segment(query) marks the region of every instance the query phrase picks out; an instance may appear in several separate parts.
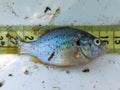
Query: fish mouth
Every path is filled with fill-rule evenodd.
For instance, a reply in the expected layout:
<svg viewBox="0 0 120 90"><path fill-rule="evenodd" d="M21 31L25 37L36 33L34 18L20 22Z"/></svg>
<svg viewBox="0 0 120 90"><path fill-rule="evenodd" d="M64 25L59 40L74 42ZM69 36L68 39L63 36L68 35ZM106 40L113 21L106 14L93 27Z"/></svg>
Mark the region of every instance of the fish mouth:
<svg viewBox="0 0 120 90"><path fill-rule="evenodd" d="M103 55L108 52L108 48L106 47L106 43L104 43L99 47L100 49L99 48L98 53L94 53L93 56L95 57L91 57L91 59L95 59ZM90 57L89 56L89 58L90 58Z"/></svg>
<svg viewBox="0 0 120 90"><path fill-rule="evenodd" d="M102 42L102 45L100 46L101 50L101 54L107 53L108 51L108 49L106 45L107 45L107 42Z"/></svg>

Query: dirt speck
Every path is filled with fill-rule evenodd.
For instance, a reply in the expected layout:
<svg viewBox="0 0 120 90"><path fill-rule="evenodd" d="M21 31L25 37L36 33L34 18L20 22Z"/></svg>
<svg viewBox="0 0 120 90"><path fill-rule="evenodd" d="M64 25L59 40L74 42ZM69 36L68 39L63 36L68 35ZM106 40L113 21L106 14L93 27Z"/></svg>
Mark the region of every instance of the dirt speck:
<svg viewBox="0 0 120 90"><path fill-rule="evenodd" d="M46 67L49 71L49 66L47 66Z"/></svg>
<svg viewBox="0 0 120 90"><path fill-rule="evenodd" d="M12 77L14 75L10 74L8 76Z"/></svg>
<svg viewBox="0 0 120 90"><path fill-rule="evenodd" d="M56 90L61 90L61 88L57 86L56 86L52 88Z"/></svg>
<svg viewBox="0 0 120 90"><path fill-rule="evenodd" d="M74 20L74 23L78 22L76 21L78 20Z"/></svg>
<svg viewBox="0 0 120 90"><path fill-rule="evenodd" d="M24 19L28 19L30 17L26 16L25 15Z"/></svg>
<svg viewBox="0 0 120 90"><path fill-rule="evenodd" d="M0 88L3 86L4 82L0 82Z"/></svg>
<svg viewBox="0 0 120 90"><path fill-rule="evenodd" d="M24 74L28 75L30 73L28 72L30 71L26 70L25 69Z"/></svg>
<svg viewBox="0 0 120 90"><path fill-rule="evenodd" d="M99 0L96 1L99 2Z"/></svg>
<svg viewBox="0 0 120 90"><path fill-rule="evenodd" d="M14 2L12 2L12 5L14 5Z"/></svg>
<svg viewBox="0 0 120 90"><path fill-rule="evenodd" d="M95 82L98 83L98 81Z"/></svg>
<svg viewBox="0 0 120 90"><path fill-rule="evenodd" d="M86 73L91 71L89 70L91 69L87 68L83 70L82 71L82 72L86 72Z"/></svg>
<svg viewBox="0 0 120 90"><path fill-rule="evenodd" d="M17 13L16 12L12 10L12 14L18 17Z"/></svg>
<svg viewBox="0 0 120 90"><path fill-rule="evenodd" d="M68 70L65 71L67 72L65 73L70 74L70 71Z"/></svg>
<svg viewBox="0 0 120 90"><path fill-rule="evenodd" d="M51 8L47 6L44 11L45 14L47 11L51 11Z"/></svg>
<svg viewBox="0 0 120 90"><path fill-rule="evenodd" d="M94 84L93 88L97 87L95 86Z"/></svg>
<svg viewBox="0 0 120 90"><path fill-rule="evenodd" d="M44 81L42 81L42 84L46 82Z"/></svg>

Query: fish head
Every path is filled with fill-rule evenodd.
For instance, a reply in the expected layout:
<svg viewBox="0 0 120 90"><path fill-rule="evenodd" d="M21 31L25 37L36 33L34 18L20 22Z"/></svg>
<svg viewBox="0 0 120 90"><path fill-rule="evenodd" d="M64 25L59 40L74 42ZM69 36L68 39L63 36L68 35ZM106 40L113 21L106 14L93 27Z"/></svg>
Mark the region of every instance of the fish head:
<svg viewBox="0 0 120 90"><path fill-rule="evenodd" d="M99 56L103 55L107 50L106 46L106 42L104 42L101 40L91 35L87 35L89 36L85 36L80 39L79 40L77 43L78 46L80 51L86 58L90 60L94 59Z"/></svg>

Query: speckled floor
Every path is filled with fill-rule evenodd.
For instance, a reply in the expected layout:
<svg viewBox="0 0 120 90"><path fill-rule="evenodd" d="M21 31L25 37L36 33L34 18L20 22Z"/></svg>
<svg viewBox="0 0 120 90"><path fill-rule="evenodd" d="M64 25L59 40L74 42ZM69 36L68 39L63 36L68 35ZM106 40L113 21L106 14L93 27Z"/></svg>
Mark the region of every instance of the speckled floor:
<svg viewBox="0 0 120 90"><path fill-rule="evenodd" d="M0 89L3 90L11 90L9 89L16 90L59 90L72 90L76 89L89 90L119 90L120 88L120 83L119 85L120 80L119 75L120 77L120 69L119 71L120 65L120 59L119 61L120 55L105 55L102 57L101 57L86 65L76 67L60 68L51 66L47 66L39 64L32 62L32 60L31 56L21 55L0 55L1 60L0 61Z"/></svg>

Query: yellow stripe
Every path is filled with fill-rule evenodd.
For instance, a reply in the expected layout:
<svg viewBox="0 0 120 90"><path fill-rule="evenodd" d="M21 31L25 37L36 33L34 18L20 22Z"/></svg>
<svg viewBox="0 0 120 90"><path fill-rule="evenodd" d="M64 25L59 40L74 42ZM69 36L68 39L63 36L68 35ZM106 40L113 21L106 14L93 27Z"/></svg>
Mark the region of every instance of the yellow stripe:
<svg viewBox="0 0 120 90"><path fill-rule="evenodd" d="M17 45L13 42L9 36L9 35L15 38L18 38L23 40L27 42L28 42L32 41L37 40L38 36L43 34L47 32L49 29L57 27L62 27L60 26L42 26L38 25L34 26L35 25L29 26L25 26L20 25L16 26L0 26L0 53L17 53ZM120 26L118 25L106 25L86 26L82 26L79 25L75 26L69 26L72 27L84 30L84 31L88 32L101 39L102 40L104 40L107 44L107 48L108 48L110 53L120 53Z"/></svg>

